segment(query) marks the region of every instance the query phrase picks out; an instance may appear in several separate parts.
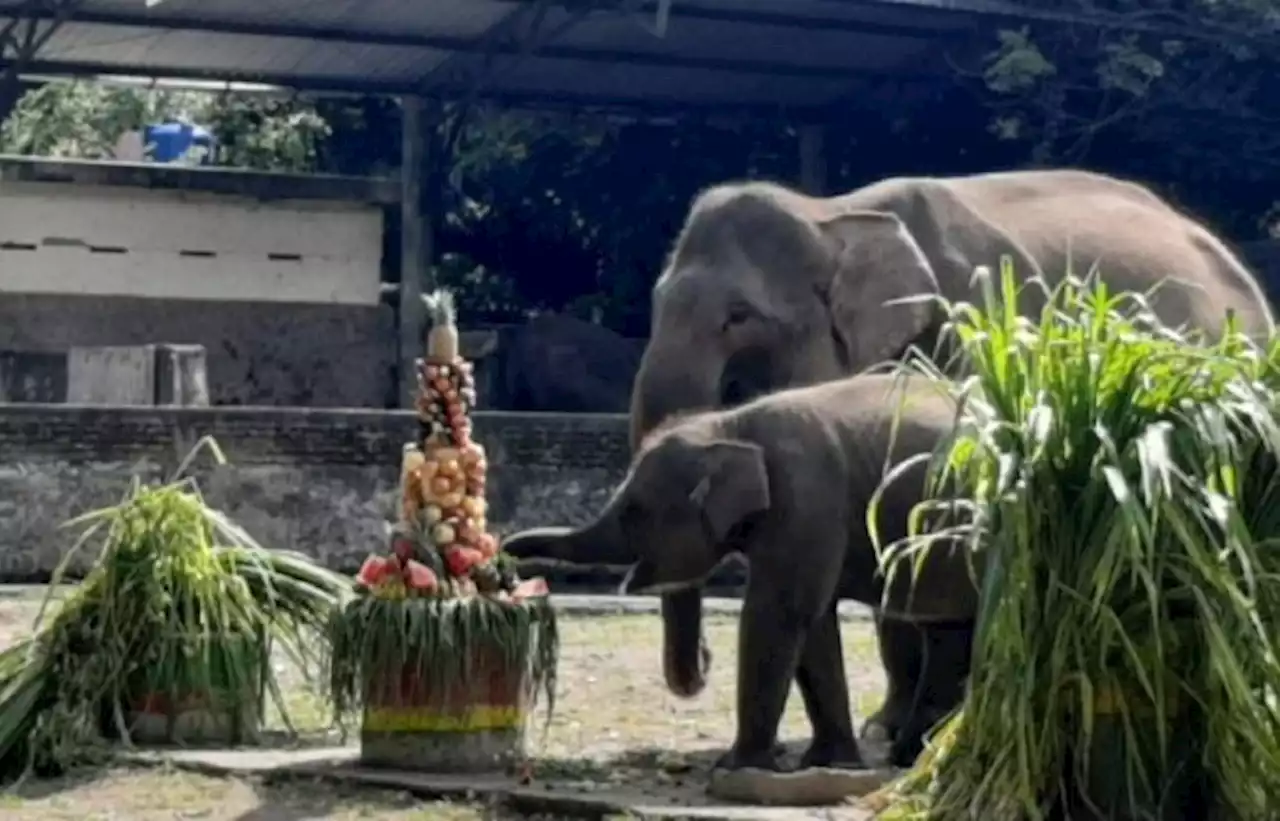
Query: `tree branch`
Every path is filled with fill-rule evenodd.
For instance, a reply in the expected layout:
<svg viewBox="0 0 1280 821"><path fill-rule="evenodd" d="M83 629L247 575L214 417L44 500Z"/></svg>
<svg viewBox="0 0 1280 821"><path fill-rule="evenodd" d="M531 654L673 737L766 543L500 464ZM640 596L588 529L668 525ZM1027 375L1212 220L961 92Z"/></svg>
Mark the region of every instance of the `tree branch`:
<svg viewBox="0 0 1280 821"><path fill-rule="evenodd" d="M45 4L40 0L28 0L0 30L0 126L6 121L22 96L21 75L26 65L33 61L40 51L70 17L82 0L53 0L51 8L54 14L42 31L35 14ZM16 32L22 23L26 24L25 29L19 37Z"/></svg>

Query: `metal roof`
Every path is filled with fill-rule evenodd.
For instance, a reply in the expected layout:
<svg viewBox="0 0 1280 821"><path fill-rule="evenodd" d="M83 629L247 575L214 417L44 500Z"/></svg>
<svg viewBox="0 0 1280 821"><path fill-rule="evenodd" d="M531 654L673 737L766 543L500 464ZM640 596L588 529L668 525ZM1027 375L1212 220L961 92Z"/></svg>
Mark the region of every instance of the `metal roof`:
<svg viewBox="0 0 1280 821"><path fill-rule="evenodd" d="M0 26L35 7L42 19L62 21L25 71L35 74L125 75L263 83L307 90L373 93L479 94L509 103L671 108L685 106L814 108L831 105L875 79L925 80L948 73L948 51L990 47L989 35L997 19L1044 16L999 0L164 0L148 9L144 0L60 0L52 3L0 0Z"/></svg>
<svg viewBox="0 0 1280 821"><path fill-rule="evenodd" d="M636 106L816 107L834 102L871 78L926 78L946 71L947 46L972 41L983 12L996 8L985 0L924 0L476 0L166 0L148 9L143 0L63 0L63 20L25 71L36 74L113 74L263 83L307 90L458 95L476 93L510 103ZM47 21L58 19L55 5L21 0L0 0L0 30L9 19L35 13Z"/></svg>

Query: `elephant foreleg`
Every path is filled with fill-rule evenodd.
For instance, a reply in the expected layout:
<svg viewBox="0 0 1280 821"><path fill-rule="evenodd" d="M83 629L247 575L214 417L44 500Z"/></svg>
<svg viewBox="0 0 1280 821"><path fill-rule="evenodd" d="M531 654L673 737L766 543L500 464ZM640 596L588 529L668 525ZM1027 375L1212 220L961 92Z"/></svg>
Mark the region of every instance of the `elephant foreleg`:
<svg viewBox="0 0 1280 821"><path fill-rule="evenodd" d="M833 605L825 615L809 629L802 651L796 677L813 733L812 743L801 759L801 767L837 767L861 769L864 765L853 729L838 615Z"/></svg>
<svg viewBox="0 0 1280 821"><path fill-rule="evenodd" d="M781 608L777 591L770 589L775 583L765 573L752 572L749 578L740 621L736 711L737 731L732 748L715 766L730 769L750 767L772 770L780 769L777 753L777 732L791 684L796 675L807 630L813 619L799 619Z"/></svg>

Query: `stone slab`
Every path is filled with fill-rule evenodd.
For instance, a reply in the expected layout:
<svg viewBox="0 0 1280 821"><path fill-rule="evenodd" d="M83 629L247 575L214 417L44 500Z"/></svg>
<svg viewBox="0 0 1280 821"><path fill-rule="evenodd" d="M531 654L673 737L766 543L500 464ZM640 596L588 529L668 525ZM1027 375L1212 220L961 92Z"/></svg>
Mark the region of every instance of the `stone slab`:
<svg viewBox="0 0 1280 821"><path fill-rule="evenodd" d="M207 351L202 345L159 344L156 348L156 377L155 404L165 406L206 407L210 404L207 371Z"/></svg>
<svg viewBox="0 0 1280 821"><path fill-rule="evenodd" d="M154 404L156 375L155 370L156 351L154 345L133 346L72 347L67 354L68 384L68 403L82 405L137 406L149 406Z"/></svg>
<svg viewBox="0 0 1280 821"><path fill-rule="evenodd" d="M870 812L850 804L824 807L749 806L718 803L707 796L703 783L642 790L590 782L563 780L539 780L523 786L510 776L442 775L362 768L358 764L358 749L352 746L296 750L200 750L144 751L129 753L126 758L140 764L169 766L219 776L288 777L316 778L353 785L399 790L424 797L498 800L521 812L595 818L621 814L640 819L695 818L715 821L871 821Z"/></svg>

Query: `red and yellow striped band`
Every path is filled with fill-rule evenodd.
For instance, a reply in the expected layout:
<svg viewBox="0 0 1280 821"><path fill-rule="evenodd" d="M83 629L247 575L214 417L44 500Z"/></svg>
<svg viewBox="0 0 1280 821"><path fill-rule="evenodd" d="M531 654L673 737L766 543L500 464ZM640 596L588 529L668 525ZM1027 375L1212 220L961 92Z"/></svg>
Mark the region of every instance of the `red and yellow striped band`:
<svg viewBox="0 0 1280 821"><path fill-rule="evenodd" d="M430 708L414 707L371 707L366 709L362 729L372 732L457 732L516 729L521 726L525 718L525 711L516 706L475 706L460 714L442 714Z"/></svg>

